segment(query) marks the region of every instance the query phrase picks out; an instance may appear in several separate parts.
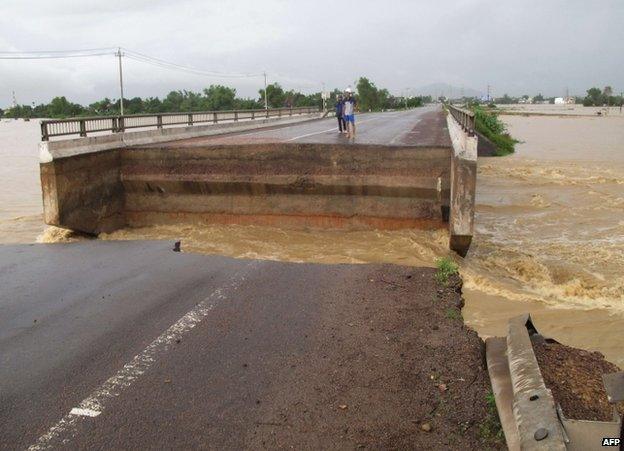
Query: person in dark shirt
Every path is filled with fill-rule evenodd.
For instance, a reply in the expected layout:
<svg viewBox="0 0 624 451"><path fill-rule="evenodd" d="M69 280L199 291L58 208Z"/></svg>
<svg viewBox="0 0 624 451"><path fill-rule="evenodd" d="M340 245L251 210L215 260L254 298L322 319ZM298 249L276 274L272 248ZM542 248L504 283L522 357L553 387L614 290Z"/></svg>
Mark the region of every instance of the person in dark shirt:
<svg viewBox="0 0 624 451"><path fill-rule="evenodd" d="M342 95L339 95L336 100L335 108L337 121L338 121L338 127L340 135L347 132L347 126L343 114L344 101Z"/></svg>

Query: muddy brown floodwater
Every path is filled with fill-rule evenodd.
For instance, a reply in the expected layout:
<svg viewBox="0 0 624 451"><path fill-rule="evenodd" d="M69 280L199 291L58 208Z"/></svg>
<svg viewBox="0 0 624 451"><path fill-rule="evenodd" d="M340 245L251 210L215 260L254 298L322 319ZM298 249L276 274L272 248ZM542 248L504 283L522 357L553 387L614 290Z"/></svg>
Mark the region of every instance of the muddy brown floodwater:
<svg viewBox="0 0 624 451"><path fill-rule="evenodd" d="M483 336L506 334L506 318L529 311L542 333L569 345L602 352L612 362L624 367L624 116L614 109L605 117L597 117L588 109L567 106L564 111L544 107L553 116L501 116L514 136L522 141L514 155L502 158L480 158L477 188L476 235L467 259L460 261L466 304L463 313L467 322ZM330 263L391 263L430 267L439 256L448 255L448 235L443 231L291 231L265 227L187 224L120 230L101 239L183 239L183 250L240 257ZM66 231L42 226L36 150L37 121L25 122L0 122L0 155L13 166L0 168L0 242L65 241L72 238Z"/></svg>

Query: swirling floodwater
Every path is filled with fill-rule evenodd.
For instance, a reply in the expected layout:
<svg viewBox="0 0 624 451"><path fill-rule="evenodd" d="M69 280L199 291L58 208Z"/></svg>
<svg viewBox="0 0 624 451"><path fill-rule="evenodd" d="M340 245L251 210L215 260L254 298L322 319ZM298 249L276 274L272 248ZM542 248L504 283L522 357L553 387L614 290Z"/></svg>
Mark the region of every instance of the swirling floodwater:
<svg viewBox="0 0 624 451"><path fill-rule="evenodd" d="M529 311L542 333L569 345L600 351L619 366L624 366L624 115L615 110L600 118L582 107L566 107L565 112L546 106L547 116L501 115L512 135L521 141L514 155L501 158L480 158L478 164L476 231L472 247L466 259L456 258L464 281L464 319L482 336L505 335L508 317ZM295 231L264 227L197 224L181 224L122 230L99 237L110 240L141 239L182 239L183 251L298 262L343 263L391 263L405 265L434 265L437 258L449 255L446 231L399 230L395 231L337 231L323 230ZM42 225L37 160L37 122L0 121L0 155L7 164L0 168L0 242L60 242L81 239L66 231Z"/></svg>

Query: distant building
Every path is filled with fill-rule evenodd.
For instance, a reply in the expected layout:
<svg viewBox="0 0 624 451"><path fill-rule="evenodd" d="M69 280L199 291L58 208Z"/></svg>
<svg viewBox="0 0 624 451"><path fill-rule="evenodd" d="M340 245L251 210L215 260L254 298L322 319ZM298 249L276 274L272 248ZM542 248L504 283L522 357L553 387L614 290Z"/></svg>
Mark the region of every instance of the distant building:
<svg viewBox="0 0 624 451"><path fill-rule="evenodd" d="M565 104L566 103L563 97L556 97L554 100L554 104L559 105Z"/></svg>
<svg viewBox="0 0 624 451"><path fill-rule="evenodd" d="M571 96L567 96L564 98L564 102L567 104L575 104L576 102L576 101L575 97Z"/></svg>

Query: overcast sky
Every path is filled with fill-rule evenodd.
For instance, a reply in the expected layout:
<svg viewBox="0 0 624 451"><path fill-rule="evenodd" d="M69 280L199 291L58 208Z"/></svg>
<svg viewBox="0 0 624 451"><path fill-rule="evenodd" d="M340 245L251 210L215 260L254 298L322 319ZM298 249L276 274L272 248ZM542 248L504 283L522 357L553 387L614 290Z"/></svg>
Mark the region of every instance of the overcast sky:
<svg viewBox="0 0 624 451"><path fill-rule="evenodd" d="M581 94L591 86L611 85L617 91L624 90L624 0L432 0L341 0L0 0L0 51L61 50L120 46L176 63L224 73L268 73L269 81L306 92L319 91L323 81L330 87L347 88L358 76L367 76L378 85L400 95L402 90L440 82L485 91L487 84L493 85L493 93L563 95L567 86L572 94ZM22 61L0 60L0 106L9 106L13 89L19 103L50 101L53 96L64 95L75 102L88 103L104 97L118 98L117 64L113 55L79 59ZM176 72L127 59L124 60L125 96L162 96L172 89L198 90L214 82L236 87L240 96L256 96L263 83L262 76L248 79L221 79Z"/></svg>

